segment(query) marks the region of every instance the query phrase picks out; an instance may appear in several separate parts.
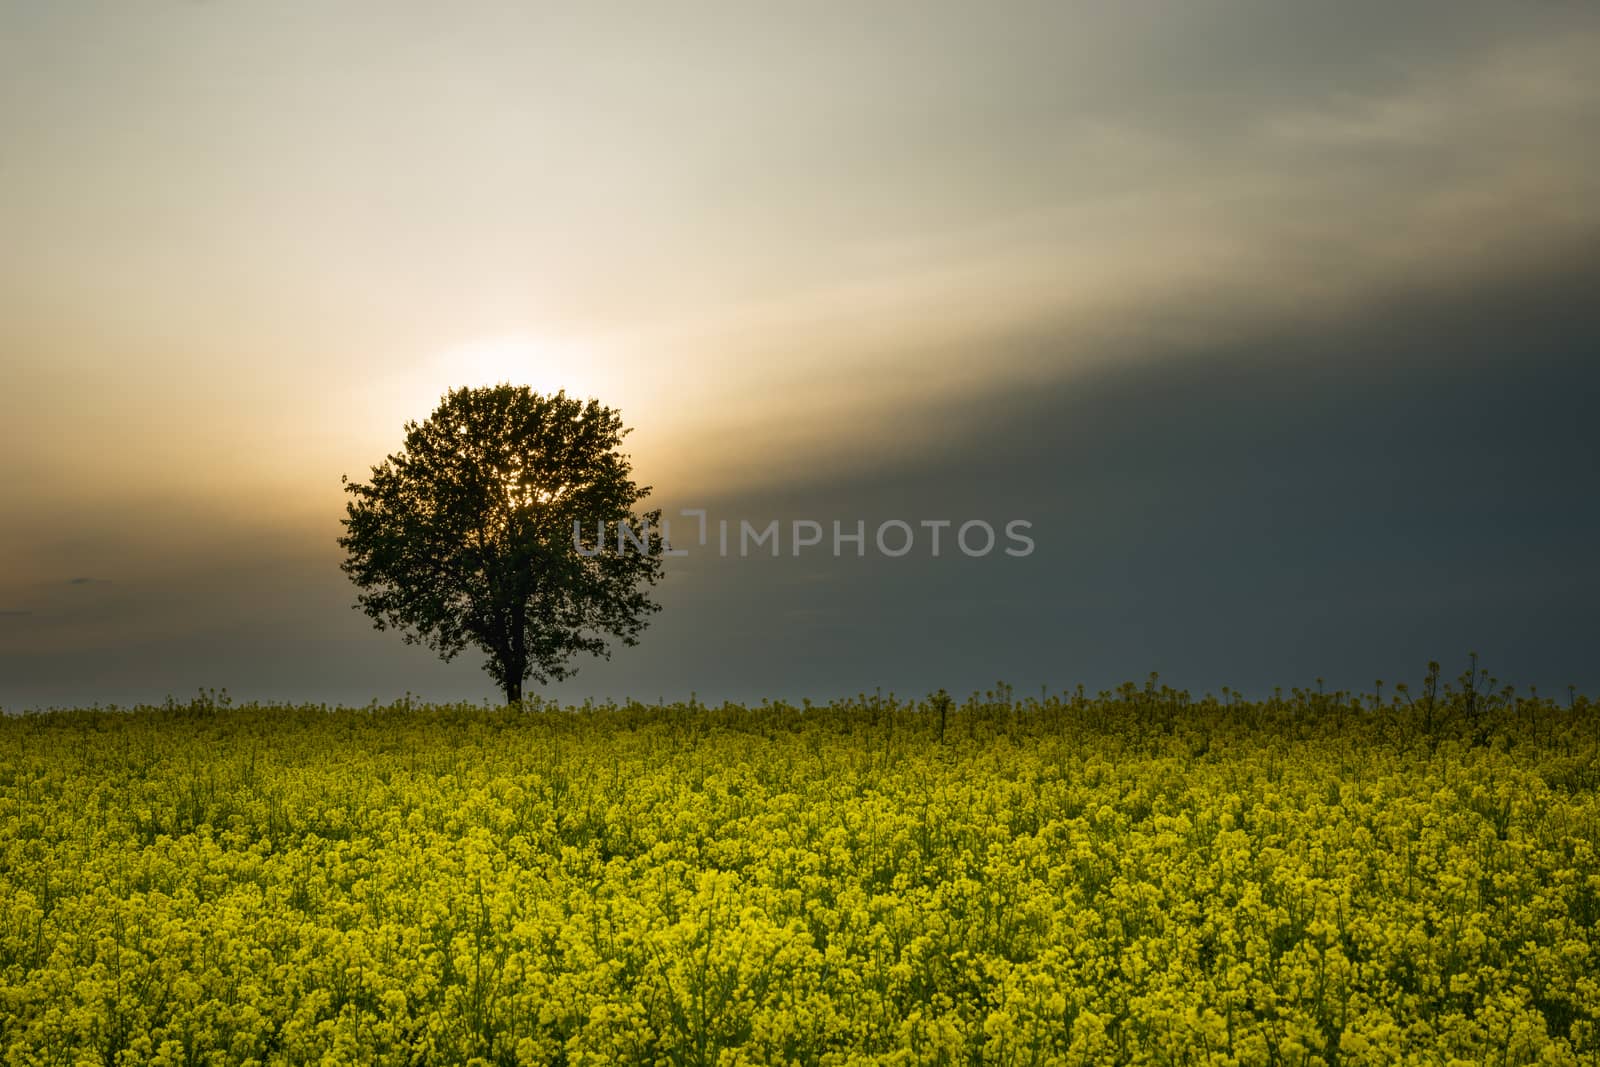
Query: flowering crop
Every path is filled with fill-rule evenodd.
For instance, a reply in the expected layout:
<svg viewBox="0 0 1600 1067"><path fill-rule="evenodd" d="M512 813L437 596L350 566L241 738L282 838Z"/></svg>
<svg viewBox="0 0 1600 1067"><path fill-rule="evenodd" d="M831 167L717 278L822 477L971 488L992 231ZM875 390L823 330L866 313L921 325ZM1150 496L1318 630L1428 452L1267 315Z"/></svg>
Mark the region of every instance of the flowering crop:
<svg viewBox="0 0 1600 1067"><path fill-rule="evenodd" d="M394 706L348 710L193 703L127 711L65 711L0 718L0 1056L9 1064L349 1063L492 1064L1596 1063L1600 1056L1600 718L1593 703L1434 690L1395 702L1301 692L1260 702L1192 698L1153 683L1109 693L1017 700L1006 688L958 706L865 697L824 707L550 707Z"/></svg>

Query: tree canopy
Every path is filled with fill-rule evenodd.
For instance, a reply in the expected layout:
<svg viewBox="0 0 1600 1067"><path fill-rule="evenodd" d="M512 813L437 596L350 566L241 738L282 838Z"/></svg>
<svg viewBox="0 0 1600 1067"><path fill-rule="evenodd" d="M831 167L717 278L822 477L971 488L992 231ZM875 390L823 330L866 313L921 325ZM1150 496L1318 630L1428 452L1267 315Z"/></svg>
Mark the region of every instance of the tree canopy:
<svg viewBox="0 0 1600 1067"><path fill-rule="evenodd" d="M408 643L421 643L449 660L471 644L484 650L487 670L511 702L520 701L526 680L547 683L576 673L569 661L580 653L608 658L612 638L632 646L658 606L647 593L663 574L660 511L633 511L650 490L632 481L630 460L619 448L627 431L618 413L594 400L539 394L521 385L450 390L427 421L406 423L404 446L375 467L367 484L342 479L351 498L338 542L348 553L341 567L360 589L357 605L379 629L398 629ZM644 549L617 531L625 522Z"/></svg>

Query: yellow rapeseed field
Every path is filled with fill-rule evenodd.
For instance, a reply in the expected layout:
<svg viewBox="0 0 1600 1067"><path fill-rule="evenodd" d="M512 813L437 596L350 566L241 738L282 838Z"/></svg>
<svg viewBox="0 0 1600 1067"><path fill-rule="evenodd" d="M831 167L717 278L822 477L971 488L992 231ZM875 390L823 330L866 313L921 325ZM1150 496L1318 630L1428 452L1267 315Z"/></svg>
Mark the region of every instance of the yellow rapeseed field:
<svg viewBox="0 0 1600 1067"><path fill-rule="evenodd" d="M0 1052L6 1064L848 1064L993 1063L1328 1064L1600 1062L1599 706L1451 687L1373 698L1299 691L1264 701L1194 699L1152 682L1108 693L1019 699L1004 687L961 704L865 697L824 707L528 706L235 707L214 696L161 708L53 712L0 718Z"/></svg>

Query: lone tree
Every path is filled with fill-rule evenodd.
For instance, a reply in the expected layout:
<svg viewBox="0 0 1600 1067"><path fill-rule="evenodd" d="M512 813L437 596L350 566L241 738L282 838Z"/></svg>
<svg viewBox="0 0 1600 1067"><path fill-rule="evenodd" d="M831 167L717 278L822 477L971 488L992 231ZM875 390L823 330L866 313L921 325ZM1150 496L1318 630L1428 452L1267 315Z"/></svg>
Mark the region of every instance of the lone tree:
<svg viewBox="0 0 1600 1067"><path fill-rule="evenodd" d="M636 515L632 509L650 490L631 481L629 458L617 449L627 431L616 411L590 401L503 385L451 390L426 422L407 422L404 447L375 467L369 484L342 479L350 500L339 543L349 554L341 566L361 590L356 606L374 620L377 629L396 628L408 643L423 644L450 660L471 643L487 653L486 668L511 703L519 701L527 678L543 683L576 673L566 663L578 652L609 658L608 637L634 646L650 614L660 609L646 594L663 572L659 509Z"/></svg>

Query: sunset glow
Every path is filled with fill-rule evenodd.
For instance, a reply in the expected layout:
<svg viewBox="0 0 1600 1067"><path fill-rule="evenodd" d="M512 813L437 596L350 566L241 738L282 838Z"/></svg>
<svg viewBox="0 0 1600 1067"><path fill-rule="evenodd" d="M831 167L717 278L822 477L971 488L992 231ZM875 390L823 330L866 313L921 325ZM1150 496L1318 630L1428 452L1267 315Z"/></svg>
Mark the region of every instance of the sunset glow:
<svg viewBox="0 0 1600 1067"><path fill-rule="evenodd" d="M1040 548L1014 571L912 579L913 566L758 574L683 561L662 589L691 619L629 661L588 669L574 694L689 693L712 663L732 696L921 682L935 620L946 611L984 640L937 656L974 685L1011 662L1019 684L1085 669L1113 682L1159 663L1206 682L1281 679L1331 658L1358 677L1467 643L1471 617L1500 619L1498 658L1525 677L1566 662L1557 636L1509 620L1579 616L1593 577L1584 537L1527 529L1518 515L1593 495L1571 485L1592 443L1566 406L1588 394L1592 321L1581 313L1600 226L1599 8L1592 4L1338 5L873 5L864 11L737 5L631 11L509 3L89 3L7 5L0 17L0 128L7 132L0 214L0 441L11 460L0 473L0 703L163 695L219 679L258 694L368 697L375 686L472 695L476 674L390 649L351 618L336 562L341 476L361 477L453 388L504 382L600 400L622 412L638 477L662 508L783 521L1032 520ZM1380 591L1428 616L1352 626L1335 605L1366 603ZM1269 606L1302 596L1327 604L1320 629L1268 624ZM1444 607L1483 560L1503 569L1476 613ZM1230 656L1207 657L1199 634L1239 635ZM851 628L900 636L879 647Z"/></svg>

